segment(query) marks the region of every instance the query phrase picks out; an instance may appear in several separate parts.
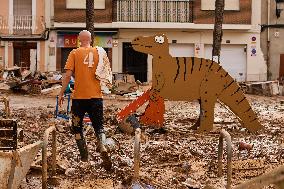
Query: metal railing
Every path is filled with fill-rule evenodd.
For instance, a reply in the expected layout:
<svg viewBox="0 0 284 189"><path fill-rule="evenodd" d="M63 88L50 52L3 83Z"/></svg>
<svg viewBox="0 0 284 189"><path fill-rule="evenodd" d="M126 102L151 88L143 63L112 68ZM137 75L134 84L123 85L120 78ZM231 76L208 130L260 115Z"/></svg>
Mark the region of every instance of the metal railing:
<svg viewBox="0 0 284 189"><path fill-rule="evenodd" d="M0 15L0 33L19 34L29 34L42 33L42 30L43 32L45 28L45 24L44 17L41 16L41 17L29 15L16 15L6 16Z"/></svg>
<svg viewBox="0 0 284 189"><path fill-rule="evenodd" d="M193 0L116 0L116 21L119 22L164 22L185 23L193 23Z"/></svg>
<svg viewBox="0 0 284 189"><path fill-rule="evenodd" d="M222 164L223 150L223 139L225 138L227 145L227 184L226 189L231 189L232 177L232 145L231 138L230 134L226 131L222 129L220 132L219 142L218 149L218 177L220 177L222 176L223 168Z"/></svg>
<svg viewBox="0 0 284 189"><path fill-rule="evenodd" d="M56 127L54 126L47 128L44 134L42 150L42 189L47 189L47 151L48 139L51 132L52 132L52 165L51 179L55 176L56 172Z"/></svg>

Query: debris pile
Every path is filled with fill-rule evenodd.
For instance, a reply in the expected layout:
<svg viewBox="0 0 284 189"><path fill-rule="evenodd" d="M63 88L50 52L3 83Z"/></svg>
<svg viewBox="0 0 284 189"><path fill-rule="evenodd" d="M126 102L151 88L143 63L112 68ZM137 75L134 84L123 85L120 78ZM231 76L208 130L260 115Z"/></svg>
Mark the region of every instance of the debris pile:
<svg viewBox="0 0 284 189"><path fill-rule="evenodd" d="M113 94L120 95L126 98L126 99L130 99L132 100L141 95L142 95L143 92L149 89L150 89L151 85L147 82L145 82L141 83L139 80L135 80L135 79L134 75L124 74L114 74L114 81L113 86L111 90Z"/></svg>
<svg viewBox="0 0 284 189"><path fill-rule="evenodd" d="M4 69L0 74L0 91L11 91L15 93L20 92L26 94L41 94L51 96L56 96L60 92L62 85L62 74L59 72L48 72L42 73L38 71L33 74L31 71L27 70L21 71L20 67L15 66L15 67ZM123 97L123 99L131 100L141 95L144 91L148 90L151 86L151 84L146 82L141 83L139 80L135 80L134 75L124 74L114 74L114 79L112 87L102 86L102 91L105 96L111 98L115 98L116 95ZM74 84L73 79L70 83Z"/></svg>
<svg viewBox="0 0 284 189"><path fill-rule="evenodd" d="M57 90L61 88L61 82L62 76L60 73L52 72L43 73L39 72L35 72L33 75L32 72L28 70L21 71L20 67L14 66L16 67L8 68L2 71L0 83L0 90L6 90L4 91L10 90L14 92L20 92L28 94L44 94L55 93L60 92Z"/></svg>
<svg viewBox="0 0 284 189"><path fill-rule="evenodd" d="M240 83L240 85L244 92L248 94L262 95L266 96L270 96L283 95L283 87L278 80L274 81L256 82L250 82Z"/></svg>

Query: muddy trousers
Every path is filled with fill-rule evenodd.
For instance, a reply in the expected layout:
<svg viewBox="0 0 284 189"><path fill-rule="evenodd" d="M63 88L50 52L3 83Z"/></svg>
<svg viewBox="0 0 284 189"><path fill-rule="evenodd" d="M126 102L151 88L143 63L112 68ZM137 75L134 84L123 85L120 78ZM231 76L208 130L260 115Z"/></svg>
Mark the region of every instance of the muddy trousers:
<svg viewBox="0 0 284 189"><path fill-rule="evenodd" d="M72 120L71 133L75 135L76 142L81 156L81 160L83 161L87 161L88 159L88 152L86 144L83 133L83 119L85 115L85 113L88 113L90 119L98 140L99 140L99 136L103 133L104 133L103 122L103 100L100 98L95 98L91 99L73 99L72 102L71 113L72 111Z"/></svg>

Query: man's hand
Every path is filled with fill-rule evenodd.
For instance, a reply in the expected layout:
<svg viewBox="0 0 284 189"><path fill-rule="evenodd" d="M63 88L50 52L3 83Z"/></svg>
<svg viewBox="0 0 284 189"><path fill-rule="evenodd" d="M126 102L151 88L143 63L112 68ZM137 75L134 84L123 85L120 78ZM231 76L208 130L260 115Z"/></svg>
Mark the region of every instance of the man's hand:
<svg viewBox="0 0 284 189"><path fill-rule="evenodd" d="M71 75L74 73L70 70L66 70L66 73L62 81L62 87L60 92L58 96L58 103L60 107L62 106L64 99L64 93L68 85L71 78Z"/></svg>
<svg viewBox="0 0 284 189"><path fill-rule="evenodd" d="M60 109L62 107L64 100L64 95L63 94L59 94L58 98L58 102Z"/></svg>

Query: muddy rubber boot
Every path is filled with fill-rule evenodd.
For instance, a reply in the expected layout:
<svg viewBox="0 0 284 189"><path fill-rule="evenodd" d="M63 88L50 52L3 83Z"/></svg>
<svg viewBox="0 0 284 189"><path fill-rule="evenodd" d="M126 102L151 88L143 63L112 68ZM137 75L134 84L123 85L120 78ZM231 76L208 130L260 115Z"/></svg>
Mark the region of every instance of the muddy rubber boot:
<svg viewBox="0 0 284 189"><path fill-rule="evenodd" d="M88 151L86 143L84 139L78 139L80 140L76 140L77 145L80 153L81 159L81 161L86 162L88 161Z"/></svg>
<svg viewBox="0 0 284 189"><path fill-rule="evenodd" d="M102 165L105 169L106 170L110 170L112 167L111 157L109 156L108 151L105 145L105 143L106 137L104 133L100 133L97 138L97 150L101 155L101 157L103 161Z"/></svg>

